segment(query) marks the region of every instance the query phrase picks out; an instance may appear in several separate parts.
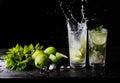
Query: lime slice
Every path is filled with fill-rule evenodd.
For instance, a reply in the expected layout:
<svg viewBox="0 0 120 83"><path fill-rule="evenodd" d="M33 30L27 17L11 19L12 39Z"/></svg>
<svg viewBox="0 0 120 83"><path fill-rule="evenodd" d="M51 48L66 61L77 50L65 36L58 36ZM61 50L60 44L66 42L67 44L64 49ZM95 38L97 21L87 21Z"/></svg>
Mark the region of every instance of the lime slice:
<svg viewBox="0 0 120 83"><path fill-rule="evenodd" d="M73 57L72 56L71 61L76 62L83 62L83 58L77 57Z"/></svg>
<svg viewBox="0 0 120 83"><path fill-rule="evenodd" d="M79 49L71 48L70 49L70 57L81 57L82 55Z"/></svg>
<svg viewBox="0 0 120 83"><path fill-rule="evenodd" d="M97 45L102 45L106 42L107 34L106 33L98 32L97 31L92 33L91 34L93 43Z"/></svg>

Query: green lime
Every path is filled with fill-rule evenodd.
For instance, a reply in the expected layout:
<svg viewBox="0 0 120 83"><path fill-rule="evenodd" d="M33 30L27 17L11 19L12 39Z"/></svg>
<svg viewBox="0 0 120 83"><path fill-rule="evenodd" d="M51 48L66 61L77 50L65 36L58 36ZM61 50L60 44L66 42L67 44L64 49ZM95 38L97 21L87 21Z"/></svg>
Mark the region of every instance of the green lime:
<svg viewBox="0 0 120 83"><path fill-rule="evenodd" d="M52 46L48 47L44 50L45 53L49 55L52 54L56 54L56 48Z"/></svg>
<svg viewBox="0 0 120 83"><path fill-rule="evenodd" d="M96 31L94 32L92 32L91 35L92 40L94 44L98 45L102 45L105 44L107 38L107 34L105 33L100 32Z"/></svg>
<svg viewBox="0 0 120 83"><path fill-rule="evenodd" d="M36 56L35 61L35 66L38 68L43 68L43 67L48 65L49 61L49 60L48 56L44 53L42 54L41 52L41 54Z"/></svg>

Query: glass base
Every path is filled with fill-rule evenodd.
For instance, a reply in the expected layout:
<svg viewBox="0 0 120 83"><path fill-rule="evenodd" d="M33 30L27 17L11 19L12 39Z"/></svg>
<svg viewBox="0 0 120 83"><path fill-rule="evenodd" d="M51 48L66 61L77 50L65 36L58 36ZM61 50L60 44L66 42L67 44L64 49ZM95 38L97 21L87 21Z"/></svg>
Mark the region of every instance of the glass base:
<svg viewBox="0 0 120 83"><path fill-rule="evenodd" d="M86 64L84 63L70 63L70 68L75 69L80 69L85 68Z"/></svg>
<svg viewBox="0 0 120 83"><path fill-rule="evenodd" d="M90 68L97 69L103 69L105 67L105 63L91 63L89 64Z"/></svg>

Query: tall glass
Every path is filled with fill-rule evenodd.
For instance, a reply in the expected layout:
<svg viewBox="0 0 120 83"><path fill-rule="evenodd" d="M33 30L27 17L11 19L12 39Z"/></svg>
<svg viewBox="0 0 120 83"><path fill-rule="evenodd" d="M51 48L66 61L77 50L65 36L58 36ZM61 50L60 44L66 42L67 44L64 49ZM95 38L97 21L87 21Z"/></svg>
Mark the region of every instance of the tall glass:
<svg viewBox="0 0 120 83"><path fill-rule="evenodd" d="M88 42L89 46L89 66L93 68L98 68L105 67L106 55L106 44L107 40L108 30L104 28L103 28L100 30L95 29L89 30L88 31L88 38L89 42L88 40L89 44Z"/></svg>
<svg viewBox="0 0 120 83"><path fill-rule="evenodd" d="M80 23L76 21L73 19L67 19L67 23L68 37L69 49L69 53L70 67L74 69L78 69L83 68L86 66L86 44L87 32L87 28L86 23Z"/></svg>

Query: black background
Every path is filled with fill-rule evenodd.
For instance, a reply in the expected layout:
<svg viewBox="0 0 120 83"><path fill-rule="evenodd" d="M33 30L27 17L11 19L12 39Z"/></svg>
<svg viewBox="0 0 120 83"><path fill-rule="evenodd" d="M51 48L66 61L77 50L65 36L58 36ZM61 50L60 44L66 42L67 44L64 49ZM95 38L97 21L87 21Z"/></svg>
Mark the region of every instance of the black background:
<svg viewBox="0 0 120 83"><path fill-rule="evenodd" d="M67 30L64 16L60 9L58 0L40 0L39 1L33 0L0 0L0 48L8 48L13 46L17 43L21 44L21 45L33 43L34 44L38 43L38 42L46 46L50 46L52 45L58 48L67 48L68 46L67 34ZM85 8L85 15L88 19L88 29L94 28L94 27L99 25L101 24L105 25L103 26L108 29L107 51L107 57L108 63L107 61L108 67L109 68L116 68L120 69L119 66L120 62L119 57L120 59L120 54L119 49L120 45L119 34L120 34L119 29L119 5L116 4L118 3L117 1L103 0L87 0L87 4L85 1L86 5ZM63 0L64 2L68 3L69 2L73 2L73 8L72 6L73 14L76 18L79 21L81 4L81 0ZM59 1L63 1L62 0L59 0ZM91 20L94 19L93 21Z"/></svg>
<svg viewBox="0 0 120 83"><path fill-rule="evenodd" d="M68 46L67 41L67 30L65 20L65 18L60 8L58 0L53 0L52 1L46 0L37 1L27 0L10 0L12 1L6 0L0 0L0 36L1 40L0 43L0 48L7 48L13 46L17 43L23 44L27 44L34 43L34 44L38 43L38 42L48 46L51 45L53 45L57 47L66 47ZM84 9L85 15L88 19L88 29L93 28L98 25L103 24L105 28L107 28L109 32L108 39L108 44L111 49L116 48L119 46L119 40L118 34L119 36L119 29L118 31L119 24L118 11L117 2L110 1L106 0L98 0L100 1L92 0L87 0L87 2L82 4L85 4ZM81 11L80 13L81 5L81 0L59 0L60 1L66 2L68 5L70 1L72 3L71 8L73 10L73 14L75 18L79 21L81 17ZM91 20L94 19L94 21Z"/></svg>
<svg viewBox="0 0 120 83"><path fill-rule="evenodd" d="M32 43L35 44L39 42L39 43L44 45L47 46L53 45L56 47L66 47L67 45L67 37L65 21L64 17L59 7L58 1L56 0L49 1L49 0L34 1L28 0L14 0L10 1L2 0L2 5L0 8L0 18L1 24L0 22L1 31L0 36L1 34L0 48L8 48L13 46L17 43L24 45L22 44L28 44Z"/></svg>

